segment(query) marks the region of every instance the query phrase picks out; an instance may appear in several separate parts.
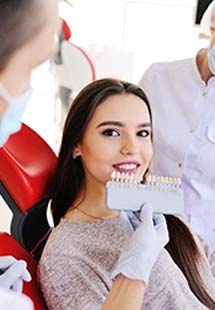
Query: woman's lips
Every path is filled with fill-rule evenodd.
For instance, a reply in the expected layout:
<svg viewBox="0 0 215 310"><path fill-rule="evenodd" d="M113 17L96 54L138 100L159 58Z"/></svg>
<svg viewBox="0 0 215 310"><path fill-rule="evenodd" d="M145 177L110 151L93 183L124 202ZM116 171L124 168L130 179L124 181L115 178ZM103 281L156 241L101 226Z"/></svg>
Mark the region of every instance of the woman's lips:
<svg viewBox="0 0 215 310"><path fill-rule="evenodd" d="M119 162L121 163L114 164L113 167L115 170L121 173L136 173L140 165L140 163L138 162Z"/></svg>

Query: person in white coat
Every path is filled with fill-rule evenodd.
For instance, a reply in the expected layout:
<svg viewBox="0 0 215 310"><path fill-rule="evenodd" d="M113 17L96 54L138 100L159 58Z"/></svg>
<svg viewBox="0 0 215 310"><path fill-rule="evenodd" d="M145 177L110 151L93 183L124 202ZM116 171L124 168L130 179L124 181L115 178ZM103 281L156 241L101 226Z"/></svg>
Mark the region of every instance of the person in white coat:
<svg viewBox="0 0 215 310"><path fill-rule="evenodd" d="M145 72L139 83L146 93L151 103L152 111L154 119L154 145L155 153L151 168L153 172L158 175L181 177L184 191L184 196L185 208L190 224L197 233L207 240L213 251L215 251L215 139L215 20L215 1L213 1L205 12L201 24L203 29L209 34L210 42L208 47L200 50L193 59L186 59L177 61L152 64Z"/></svg>
<svg viewBox="0 0 215 310"><path fill-rule="evenodd" d="M44 1L40 0L0 0L0 66L0 148L8 140L9 136L17 131L21 128L21 119L22 115L31 95L30 78L32 70L47 59L53 51L54 45L54 35L57 31L59 19L58 8L59 0L48 0ZM31 281L31 276L27 270L26 261L18 260L11 256L0 256L0 309L25 310L32 309L32 302L26 297L20 294L22 290L23 281Z"/></svg>

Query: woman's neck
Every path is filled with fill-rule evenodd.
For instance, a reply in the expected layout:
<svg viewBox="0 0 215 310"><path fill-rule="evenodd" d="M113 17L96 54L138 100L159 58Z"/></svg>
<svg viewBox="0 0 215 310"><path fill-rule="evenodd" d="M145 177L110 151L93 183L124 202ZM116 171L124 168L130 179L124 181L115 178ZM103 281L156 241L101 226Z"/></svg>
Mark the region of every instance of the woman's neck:
<svg viewBox="0 0 215 310"><path fill-rule="evenodd" d="M92 186L87 188L87 190L81 192L78 198L68 211L65 216L65 218L80 222L88 222L105 219L111 218L116 216L120 213L118 211L114 211L106 208L105 197L105 188L104 186L98 187L92 187Z"/></svg>

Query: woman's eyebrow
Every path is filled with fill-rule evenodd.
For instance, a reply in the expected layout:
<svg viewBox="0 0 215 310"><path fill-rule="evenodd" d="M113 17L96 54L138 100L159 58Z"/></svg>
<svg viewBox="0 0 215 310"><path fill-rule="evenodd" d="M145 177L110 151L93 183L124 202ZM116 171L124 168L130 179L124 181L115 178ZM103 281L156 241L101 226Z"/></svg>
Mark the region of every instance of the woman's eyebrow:
<svg viewBox="0 0 215 310"><path fill-rule="evenodd" d="M101 123L96 126L96 128L98 128L104 126L111 125L121 127L125 126L123 125L124 124L118 121L105 121Z"/></svg>
<svg viewBox="0 0 215 310"><path fill-rule="evenodd" d="M139 125L138 124L138 128L145 127L152 127L151 123L143 123Z"/></svg>
<svg viewBox="0 0 215 310"><path fill-rule="evenodd" d="M109 125L120 127L124 127L124 124L118 121L105 121L101 123L96 126L96 128L98 128L104 126L109 126L107 125L111 126ZM147 123L149 122L145 123L142 123L137 126L137 128L147 127L151 127L151 123Z"/></svg>

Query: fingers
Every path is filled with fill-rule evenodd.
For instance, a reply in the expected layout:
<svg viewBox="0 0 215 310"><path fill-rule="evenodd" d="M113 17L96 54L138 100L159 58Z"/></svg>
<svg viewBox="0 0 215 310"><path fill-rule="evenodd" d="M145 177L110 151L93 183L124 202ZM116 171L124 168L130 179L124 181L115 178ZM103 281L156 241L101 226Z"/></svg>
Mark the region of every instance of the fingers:
<svg viewBox="0 0 215 310"><path fill-rule="evenodd" d="M27 269L27 263L23 260L19 260L20 266L20 271L21 269L21 263L23 267L23 273L22 271L20 278L21 276L21 279L27 282L30 282L32 278L31 275Z"/></svg>
<svg viewBox="0 0 215 310"><path fill-rule="evenodd" d="M153 219L154 225L156 229L159 229L160 226L166 225L166 221L164 216L162 214L154 213L153 215Z"/></svg>
<svg viewBox="0 0 215 310"><path fill-rule="evenodd" d="M141 209L140 214L140 218L143 223L143 221L146 222L144 221L148 222L147 221L151 222L152 221L152 217L153 211L152 207L150 203L144 203L144 204Z"/></svg>
<svg viewBox="0 0 215 310"><path fill-rule="evenodd" d="M0 259L0 269L4 269L9 267L17 261L18 260L11 256L1 256Z"/></svg>
<svg viewBox="0 0 215 310"><path fill-rule="evenodd" d="M6 287L11 287L18 278L22 279L24 273L24 278L25 278L29 279L29 275L26 275L25 270L26 272L26 263L27 262L19 260L21 261L16 261L14 264L9 267L9 269L4 272L1 276L1 281L4 285Z"/></svg>
<svg viewBox="0 0 215 310"><path fill-rule="evenodd" d="M153 214L153 210L151 204L149 203L145 203L142 208L140 212L140 218L143 223L148 223L152 224L149 226L154 227L157 237L159 241L163 246L167 244L169 240L169 235L166 220L163 214Z"/></svg>
<svg viewBox="0 0 215 310"><path fill-rule="evenodd" d="M31 275L27 269L25 268L21 276L22 276L22 280L27 281L25 282L30 282L32 279Z"/></svg>
<svg viewBox="0 0 215 310"><path fill-rule="evenodd" d="M23 280L19 278L19 279L16 280L11 287L11 291L12 290L18 293L21 293L23 288Z"/></svg>
<svg viewBox="0 0 215 310"><path fill-rule="evenodd" d="M159 214L154 219L154 223L155 229L157 232L157 237L160 241L161 244L166 245L168 243L169 239L169 234L167 225L165 217L163 215Z"/></svg>

